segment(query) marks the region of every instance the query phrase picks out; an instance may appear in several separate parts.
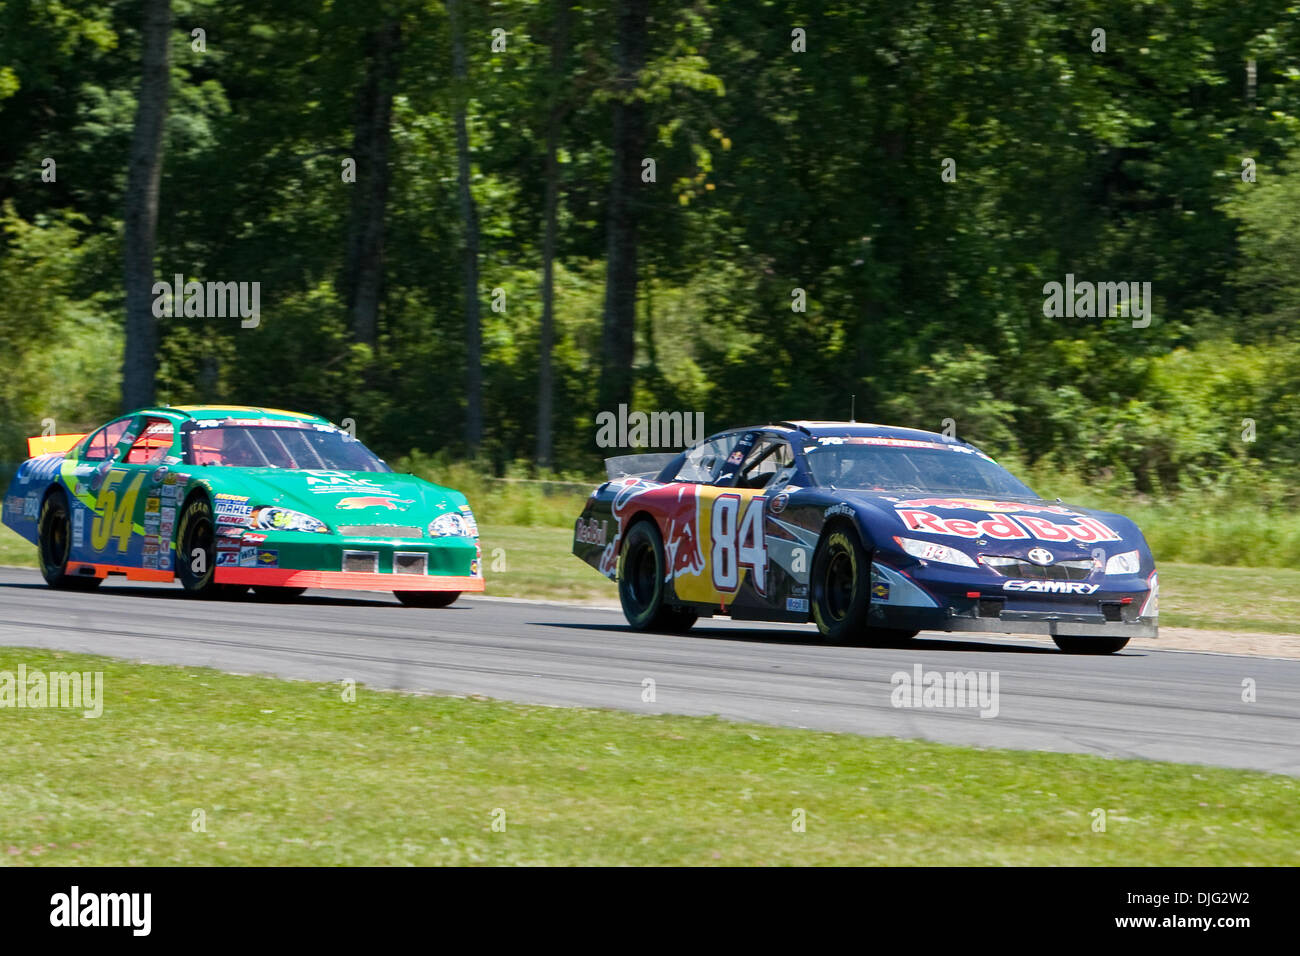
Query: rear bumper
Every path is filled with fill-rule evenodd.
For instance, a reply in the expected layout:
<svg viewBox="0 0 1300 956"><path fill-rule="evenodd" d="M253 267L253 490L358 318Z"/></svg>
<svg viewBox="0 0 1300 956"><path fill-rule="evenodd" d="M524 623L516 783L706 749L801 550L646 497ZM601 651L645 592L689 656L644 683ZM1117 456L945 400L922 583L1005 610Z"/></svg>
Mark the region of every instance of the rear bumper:
<svg viewBox="0 0 1300 956"><path fill-rule="evenodd" d="M214 581L219 584L251 585L370 591L411 591L482 592L485 588L485 579L477 576L463 576L374 572L358 572L228 567L217 567Z"/></svg>

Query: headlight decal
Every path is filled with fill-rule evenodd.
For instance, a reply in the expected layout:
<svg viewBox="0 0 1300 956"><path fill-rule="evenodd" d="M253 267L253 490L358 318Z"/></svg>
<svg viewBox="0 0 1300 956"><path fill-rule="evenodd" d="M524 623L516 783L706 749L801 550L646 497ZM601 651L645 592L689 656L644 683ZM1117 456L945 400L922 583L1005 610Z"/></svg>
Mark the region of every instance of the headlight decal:
<svg viewBox="0 0 1300 956"><path fill-rule="evenodd" d="M1104 573L1108 575L1135 574L1140 570L1140 558L1137 550L1132 550L1124 553L1113 555L1107 559Z"/></svg>
<svg viewBox="0 0 1300 956"><path fill-rule="evenodd" d="M328 533L329 529L325 523L309 515L289 509L269 506L264 506L253 509L250 526L260 530L285 531L300 531L318 533Z"/></svg>
<svg viewBox="0 0 1300 956"><path fill-rule="evenodd" d="M895 536L894 540L906 553L920 560L932 561L959 566L975 568L977 564L970 556L958 550L945 545L905 537Z"/></svg>
<svg viewBox="0 0 1300 956"><path fill-rule="evenodd" d="M465 537L471 537L476 536L476 528L471 532L471 525L462 513L458 511L443 514L432 520L428 527L428 533L430 537L446 537L450 536Z"/></svg>

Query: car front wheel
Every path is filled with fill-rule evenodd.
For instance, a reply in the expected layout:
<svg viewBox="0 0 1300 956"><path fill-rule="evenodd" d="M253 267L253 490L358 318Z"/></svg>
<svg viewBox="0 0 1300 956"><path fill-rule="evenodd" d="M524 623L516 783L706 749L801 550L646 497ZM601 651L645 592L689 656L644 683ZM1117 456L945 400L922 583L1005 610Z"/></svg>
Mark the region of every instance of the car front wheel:
<svg viewBox="0 0 1300 956"><path fill-rule="evenodd" d="M815 554L811 574L811 601L814 619L823 637L828 643L841 644L861 639L867 632L866 624L870 601L869 589L870 577L869 557L856 532L851 528L839 526L824 537Z"/></svg>

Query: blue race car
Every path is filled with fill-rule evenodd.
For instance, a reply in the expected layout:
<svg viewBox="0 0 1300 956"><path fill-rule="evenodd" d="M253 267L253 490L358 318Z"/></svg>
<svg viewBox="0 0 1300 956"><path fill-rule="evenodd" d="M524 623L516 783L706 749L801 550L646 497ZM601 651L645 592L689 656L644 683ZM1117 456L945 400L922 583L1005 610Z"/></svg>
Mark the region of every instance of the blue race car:
<svg viewBox="0 0 1300 956"><path fill-rule="evenodd" d="M736 619L816 623L826 641L886 644L911 638L921 630L1048 634L1065 652L1103 654L1121 650L1131 638L1157 636L1158 582L1154 560L1140 529L1123 516L1045 500L978 449L963 441L924 431L871 424L799 421L738 428L718 434L677 455L632 455L607 461L608 479L593 492L576 524L573 553L618 583L625 618L636 629L685 631L700 617L724 614Z"/></svg>

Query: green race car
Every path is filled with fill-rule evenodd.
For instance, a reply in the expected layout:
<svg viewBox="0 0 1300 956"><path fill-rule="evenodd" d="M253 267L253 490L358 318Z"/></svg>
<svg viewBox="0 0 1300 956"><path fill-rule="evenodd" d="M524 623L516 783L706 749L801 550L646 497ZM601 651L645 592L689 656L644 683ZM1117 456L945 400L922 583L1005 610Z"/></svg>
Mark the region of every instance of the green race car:
<svg viewBox="0 0 1300 956"><path fill-rule="evenodd" d="M407 474L398 474L346 431L319 417L274 409L233 406L168 406L131 412L86 435L54 435L29 439L29 459L18 468L4 499L3 522L38 547L42 573L51 587L86 588L97 586L108 574L124 574L129 580L180 581L186 592L201 596L235 595L250 588L269 595L293 595L309 588L393 591L405 605L447 607L462 593L485 590L477 525L464 495Z"/></svg>

